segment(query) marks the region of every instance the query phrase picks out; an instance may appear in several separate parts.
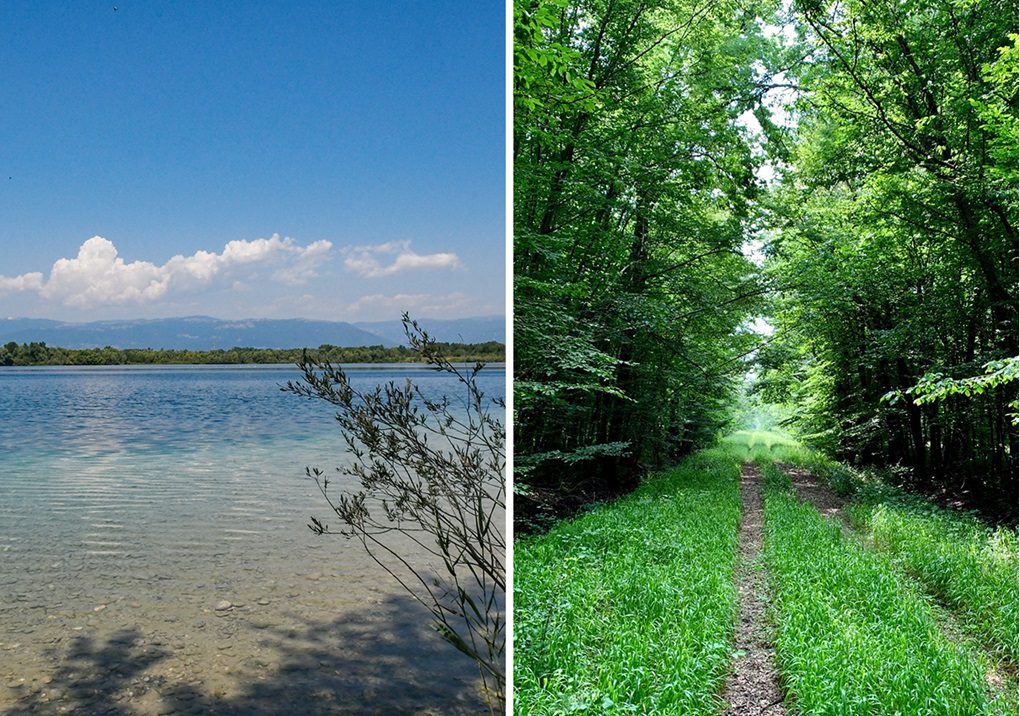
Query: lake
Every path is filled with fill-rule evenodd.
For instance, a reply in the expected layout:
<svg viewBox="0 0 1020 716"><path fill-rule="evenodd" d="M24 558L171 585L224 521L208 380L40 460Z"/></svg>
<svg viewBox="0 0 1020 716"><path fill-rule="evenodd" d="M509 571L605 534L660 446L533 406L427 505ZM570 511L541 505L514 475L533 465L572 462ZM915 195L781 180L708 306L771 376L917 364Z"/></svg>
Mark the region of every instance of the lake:
<svg viewBox="0 0 1020 716"><path fill-rule="evenodd" d="M76 706L90 713L474 713L483 709L475 692L477 668L429 630L427 616L354 544L333 536L314 536L306 526L311 515L330 521L324 498L303 472L306 465L331 470L347 458L330 405L281 392L280 385L301 377L294 366L131 366L74 368L0 368L0 707L11 713L63 713ZM431 396L463 394L456 380L419 365L349 365L356 388L411 378ZM504 395L502 365L485 369L479 383L488 395Z"/></svg>

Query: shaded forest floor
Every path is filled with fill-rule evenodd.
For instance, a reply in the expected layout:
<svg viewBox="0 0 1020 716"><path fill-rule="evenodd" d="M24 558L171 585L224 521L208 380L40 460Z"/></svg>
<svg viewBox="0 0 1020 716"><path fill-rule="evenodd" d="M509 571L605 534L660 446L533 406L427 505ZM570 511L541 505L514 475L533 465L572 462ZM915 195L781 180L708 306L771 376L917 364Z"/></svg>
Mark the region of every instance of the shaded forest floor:
<svg viewBox="0 0 1020 716"><path fill-rule="evenodd" d="M523 714L587 713L946 714L1012 714L1017 712L1017 534L1013 529L993 529L967 514L948 510L868 479L777 434L744 432L732 436L665 473L651 477L633 494L561 523L544 535L518 539L515 556L515 713Z"/></svg>

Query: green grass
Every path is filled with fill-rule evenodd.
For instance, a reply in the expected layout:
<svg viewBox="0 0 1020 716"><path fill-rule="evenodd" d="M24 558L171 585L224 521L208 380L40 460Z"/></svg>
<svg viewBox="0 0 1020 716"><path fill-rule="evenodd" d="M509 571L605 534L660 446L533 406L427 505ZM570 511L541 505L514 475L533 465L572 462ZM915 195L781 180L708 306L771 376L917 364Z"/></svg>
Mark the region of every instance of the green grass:
<svg viewBox="0 0 1020 716"><path fill-rule="evenodd" d="M739 460L773 460L781 462L791 462L806 459L810 452L791 437L782 433L763 431L751 431L741 430L724 437L720 442L723 447L729 449Z"/></svg>
<svg viewBox="0 0 1020 716"><path fill-rule="evenodd" d="M543 536L520 539L515 546L514 600L515 714L716 714L720 707L719 693L729 664L735 609L733 577L737 531L741 511L737 464L726 448L699 454L675 469L650 479L630 496L560 524Z"/></svg>
<svg viewBox="0 0 1020 716"><path fill-rule="evenodd" d="M837 525L824 519L813 506L801 503L790 491L788 478L769 464L765 471L765 561L769 571L777 629L776 654L783 679L800 714L896 714L958 716L995 713L986 696L982 673L976 662L944 637L932 612L923 598L902 581L887 560L846 539Z"/></svg>
<svg viewBox="0 0 1020 716"><path fill-rule="evenodd" d="M915 495L908 494L875 478L866 476L810 450L799 448L790 438L771 438L754 433L738 434L731 441L744 445L755 458L773 459L776 444L782 445L783 456L777 461L793 463L809 470L838 493L853 500L846 510L854 527L867 536L872 547L890 555L895 566L919 581L926 591L955 612L962 620L961 626L1015 665L1018 660L1018 625L1020 621L1020 582L1018 578L1018 538L1016 530L990 528L972 516L939 507ZM762 453L761 445L770 445L770 452Z"/></svg>
<svg viewBox="0 0 1020 716"><path fill-rule="evenodd" d="M974 518L938 508L827 459L780 433L741 431L668 472L650 478L634 494L561 524L545 535L518 539L515 551L515 714L718 714L722 708L720 693L733 656L731 642L736 608L733 579L740 506L738 462L752 459L763 466L765 478L765 563L773 599L777 661L792 714L845 716L891 714L958 716L1016 713L1016 699L1006 694L993 704L983 673L993 663L974 640L979 638L1015 663L1017 632L1017 540L1015 531L990 531ZM863 539L849 536L792 493L788 477L774 466L774 462L805 466L851 500L847 511ZM955 618L934 605L932 597L953 607ZM1005 690L1016 688L1007 668Z"/></svg>
<svg viewBox="0 0 1020 716"><path fill-rule="evenodd" d="M893 503L854 506L851 512L854 522L869 534L875 547L889 554L896 565L919 580L930 593L959 612L965 627L975 632L1002 656L1016 663L1018 655L1018 624L1020 620L1020 587L1018 583L1017 533L1004 529L992 530L976 520L932 507L907 507Z"/></svg>
<svg viewBox="0 0 1020 716"><path fill-rule="evenodd" d="M958 614L963 627L1004 658L1016 664L1018 660L1018 625L1020 621L1020 591L1017 531L1003 528L992 529L971 515L939 507L916 495L906 493L872 476L865 475L810 451L792 451L790 461L808 469L838 493L851 499L846 511L854 527L867 537L870 546L891 556L896 567L917 580L929 594Z"/></svg>

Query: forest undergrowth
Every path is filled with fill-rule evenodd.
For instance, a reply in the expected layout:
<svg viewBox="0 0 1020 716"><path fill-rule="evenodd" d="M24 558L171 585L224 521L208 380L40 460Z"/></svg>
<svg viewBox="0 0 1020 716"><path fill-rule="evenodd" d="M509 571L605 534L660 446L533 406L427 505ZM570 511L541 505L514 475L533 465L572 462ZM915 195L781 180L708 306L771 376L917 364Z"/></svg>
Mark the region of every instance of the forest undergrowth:
<svg viewBox="0 0 1020 716"><path fill-rule="evenodd" d="M765 539L759 567L765 573L771 646L788 714L1009 714L1016 713L1017 531L986 525L972 515L936 506L811 451L784 434L742 430L682 462L679 467L649 476L634 493L559 524L546 534L519 538L515 552L515 710L517 714L722 713L726 707L723 684L743 654L732 643L737 615L736 548L742 510L738 485L741 463L756 462L761 468ZM821 487L843 495L841 514L825 514L793 488L787 471L795 467L810 473Z"/></svg>

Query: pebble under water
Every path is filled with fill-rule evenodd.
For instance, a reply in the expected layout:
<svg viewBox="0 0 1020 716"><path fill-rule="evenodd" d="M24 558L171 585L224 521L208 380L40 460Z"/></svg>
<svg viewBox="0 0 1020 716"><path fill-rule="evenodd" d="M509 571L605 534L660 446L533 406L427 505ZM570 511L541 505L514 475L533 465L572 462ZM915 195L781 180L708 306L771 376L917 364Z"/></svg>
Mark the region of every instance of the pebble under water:
<svg viewBox="0 0 1020 716"><path fill-rule="evenodd" d="M306 525L311 515L328 520L328 508L314 483L304 476L305 465L331 469L347 458L329 405L283 393L279 386L300 376L294 367L160 367L0 369L0 710L6 713L476 713L484 708L477 695L477 668L430 630L427 615L352 542L312 534ZM461 392L455 381L425 368L405 366L352 366L351 374L359 387L411 378L434 396ZM482 387L489 394L503 394L503 370L483 373Z"/></svg>

